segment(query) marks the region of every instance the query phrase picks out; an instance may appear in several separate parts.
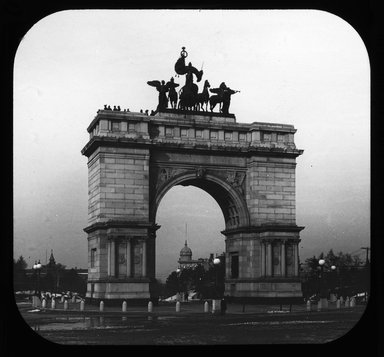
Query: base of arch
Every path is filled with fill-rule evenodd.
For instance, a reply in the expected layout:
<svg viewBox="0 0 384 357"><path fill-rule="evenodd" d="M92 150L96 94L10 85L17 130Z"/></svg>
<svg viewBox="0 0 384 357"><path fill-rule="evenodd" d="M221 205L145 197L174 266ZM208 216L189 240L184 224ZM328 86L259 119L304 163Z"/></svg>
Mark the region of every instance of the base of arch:
<svg viewBox="0 0 384 357"><path fill-rule="evenodd" d="M237 300L241 299L266 302L278 301L282 300L287 301L291 300L303 302L303 295L300 281L296 279L285 279L287 280L280 279L276 281L255 279L234 279L225 281L225 290L224 295L232 299Z"/></svg>
<svg viewBox="0 0 384 357"><path fill-rule="evenodd" d="M150 296L149 280L144 281L133 281L127 282L110 281L112 282L104 281L100 281L88 282L87 287L86 300L111 301L125 301L146 300L148 303Z"/></svg>

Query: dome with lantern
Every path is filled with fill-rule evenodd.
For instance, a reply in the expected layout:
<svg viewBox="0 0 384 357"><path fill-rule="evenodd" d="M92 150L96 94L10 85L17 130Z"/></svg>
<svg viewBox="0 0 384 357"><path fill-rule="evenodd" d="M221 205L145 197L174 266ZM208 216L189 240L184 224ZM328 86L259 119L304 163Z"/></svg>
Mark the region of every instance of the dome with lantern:
<svg viewBox="0 0 384 357"><path fill-rule="evenodd" d="M180 259L181 261L185 261L192 260L192 253L191 249L187 246L187 241L185 241L185 246L181 249L180 254Z"/></svg>

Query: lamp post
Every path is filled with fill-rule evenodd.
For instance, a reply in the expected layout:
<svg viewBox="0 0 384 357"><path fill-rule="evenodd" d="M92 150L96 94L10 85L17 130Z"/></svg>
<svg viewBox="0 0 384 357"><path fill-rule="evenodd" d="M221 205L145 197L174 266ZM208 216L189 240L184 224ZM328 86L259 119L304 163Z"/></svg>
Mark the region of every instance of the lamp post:
<svg viewBox="0 0 384 357"><path fill-rule="evenodd" d="M40 260L37 263L35 260L35 264L33 266L34 271L37 276L36 275L36 280L35 295L38 296L40 295L40 271L42 267Z"/></svg>
<svg viewBox="0 0 384 357"><path fill-rule="evenodd" d="M336 280L335 275L336 271L336 267L337 266L333 265L329 268L331 269L332 278L332 282L331 286L332 290L332 297L331 301L334 302L336 298L337 300L336 293Z"/></svg>
<svg viewBox="0 0 384 357"><path fill-rule="evenodd" d="M180 279L179 279L180 277L181 269L179 268L176 269L177 283L177 293L176 297L178 301L180 298Z"/></svg>
<svg viewBox="0 0 384 357"><path fill-rule="evenodd" d="M321 270L320 277L320 303L322 307L325 307L327 303L326 302L327 299L326 298L325 286L324 271L325 260L324 259L320 259L318 262L319 265Z"/></svg>
<svg viewBox="0 0 384 357"><path fill-rule="evenodd" d="M221 262L221 260L220 259L216 257L213 261L214 265L215 273L215 287L214 291L215 295L215 298L219 298L218 285L218 269Z"/></svg>

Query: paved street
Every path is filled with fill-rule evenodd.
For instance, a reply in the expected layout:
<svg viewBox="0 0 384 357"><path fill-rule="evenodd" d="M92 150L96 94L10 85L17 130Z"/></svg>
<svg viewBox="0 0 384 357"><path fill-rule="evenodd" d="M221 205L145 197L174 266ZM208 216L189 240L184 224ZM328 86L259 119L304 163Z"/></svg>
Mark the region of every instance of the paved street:
<svg viewBox="0 0 384 357"><path fill-rule="evenodd" d="M18 305L23 318L34 331L46 339L60 344L145 345L195 345L218 344L265 344L298 343L302 344L325 343L336 339L347 333L361 317L364 311L364 306L337 309L332 305L326 310L318 312L314 304L313 311L307 312L305 305L294 305L289 313L289 306L277 306L229 304L226 315L217 315L203 312L203 303L195 304L189 303L182 304L180 312L175 312L174 304L155 307L152 313L148 313L146 307L130 307L124 313L113 307L106 308L103 312L99 312L95 306L88 306L86 310L82 312L75 310L76 306L72 306L72 310L63 311L59 305L55 311L34 311L30 304L24 303Z"/></svg>

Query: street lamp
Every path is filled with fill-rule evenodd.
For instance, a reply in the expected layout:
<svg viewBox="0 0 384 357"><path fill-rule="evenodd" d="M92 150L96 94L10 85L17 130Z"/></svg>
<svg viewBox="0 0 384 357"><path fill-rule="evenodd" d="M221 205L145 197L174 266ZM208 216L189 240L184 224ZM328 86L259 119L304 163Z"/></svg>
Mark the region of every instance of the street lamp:
<svg viewBox="0 0 384 357"><path fill-rule="evenodd" d="M179 268L176 269L177 283L177 300L181 299L180 298L180 279L179 279L180 277L181 269Z"/></svg>
<svg viewBox="0 0 384 357"><path fill-rule="evenodd" d="M39 296L40 294L40 271L42 267L42 266L39 259L38 264L35 260L35 265L34 263L33 268L35 272L35 275L37 271L36 283L35 294L35 295Z"/></svg>
<svg viewBox="0 0 384 357"><path fill-rule="evenodd" d="M216 257L213 261L214 265L215 273L215 297L219 297L218 286L218 268L221 262L221 260L220 259Z"/></svg>
<svg viewBox="0 0 384 357"><path fill-rule="evenodd" d="M324 259L320 259L318 262L319 265L321 270L320 281L320 287L321 285L320 292L320 299L325 298L325 288L324 273L324 269L325 261Z"/></svg>
<svg viewBox="0 0 384 357"><path fill-rule="evenodd" d="M332 297L331 301L335 301L334 300L336 297L336 292L337 280L337 276L335 276L337 266L333 265L330 267L331 271L332 284L331 285Z"/></svg>

